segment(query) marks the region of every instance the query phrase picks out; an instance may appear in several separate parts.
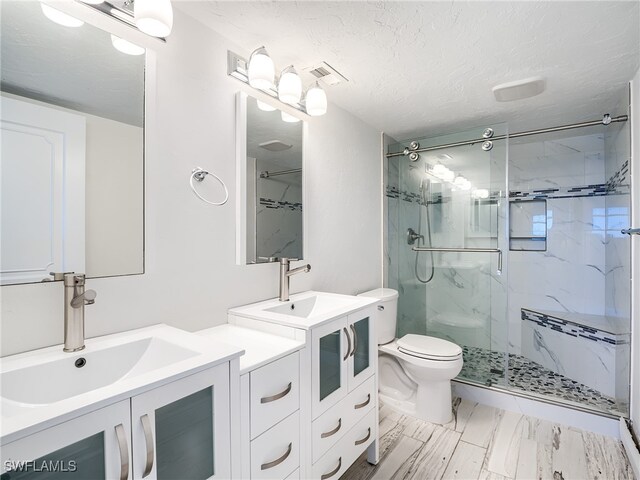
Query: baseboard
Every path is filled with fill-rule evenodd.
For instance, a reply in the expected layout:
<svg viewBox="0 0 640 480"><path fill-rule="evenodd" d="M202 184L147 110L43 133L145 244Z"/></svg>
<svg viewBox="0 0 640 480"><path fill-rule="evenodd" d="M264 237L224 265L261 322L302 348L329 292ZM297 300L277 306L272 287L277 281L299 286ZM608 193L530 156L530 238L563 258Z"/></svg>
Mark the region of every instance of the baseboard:
<svg viewBox="0 0 640 480"><path fill-rule="evenodd" d="M635 438L631 427L625 418L620 418L619 422L620 432L620 438L635 476L635 478L640 478L640 450Z"/></svg>
<svg viewBox="0 0 640 480"><path fill-rule="evenodd" d="M568 426L620 439L619 419L600 415L519 396L489 388L453 381L452 386L454 395L468 400L506 410Z"/></svg>

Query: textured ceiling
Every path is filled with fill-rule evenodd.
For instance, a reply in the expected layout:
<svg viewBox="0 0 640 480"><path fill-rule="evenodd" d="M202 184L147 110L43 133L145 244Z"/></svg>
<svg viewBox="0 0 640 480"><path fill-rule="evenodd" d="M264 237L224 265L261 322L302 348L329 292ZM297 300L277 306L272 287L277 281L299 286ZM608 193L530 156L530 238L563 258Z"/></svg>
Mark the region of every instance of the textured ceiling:
<svg viewBox="0 0 640 480"><path fill-rule="evenodd" d="M640 14L638 1L618 2L542 2L363 2L359 1L321 2L226 2L178 0L174 2L177 7L246 49L245 54L264 44L280 69L292 63L301 69L326 60L351 81L328 89L329 100L399 140L464 129L489 123L508 122L511 131L598 118L615 107L639 64L640 36ZM547 90L537 97L508 103L496 103L491 90L494 85L536 75L546 78Z"/></svg>
<svg viewBox="0 0 640 480"><path fill-rule="evenodd" d="M131 56L118 51L112 46L110 34L86 23L78 28L65 27L52 22L43 15L38 1L13 1L1 0L0 4L1 12L0 40L1 46L1 85L3 91L137 126L142 126L144 109L144 56Z"/></svg>

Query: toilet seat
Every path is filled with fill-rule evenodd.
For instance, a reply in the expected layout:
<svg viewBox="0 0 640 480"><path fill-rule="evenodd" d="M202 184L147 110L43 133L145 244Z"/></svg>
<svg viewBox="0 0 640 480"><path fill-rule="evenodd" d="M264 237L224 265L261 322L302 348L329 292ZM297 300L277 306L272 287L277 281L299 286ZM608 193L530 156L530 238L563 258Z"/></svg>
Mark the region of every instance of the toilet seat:
<svg viewBox="0 0 640 480"><path fill-rule="evenodd" d="M397 340L397 345L398 351L408 355L429 360L440 361L453 361L462 358L462 351L461 347L449 341L434 337L424 335L408 334Z"/></svg>

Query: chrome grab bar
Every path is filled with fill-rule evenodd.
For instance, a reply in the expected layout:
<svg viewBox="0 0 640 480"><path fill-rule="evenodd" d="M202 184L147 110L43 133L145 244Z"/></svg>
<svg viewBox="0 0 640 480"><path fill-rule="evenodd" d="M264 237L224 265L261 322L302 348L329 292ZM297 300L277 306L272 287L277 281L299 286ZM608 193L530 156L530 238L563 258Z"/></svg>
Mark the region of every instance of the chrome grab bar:
<svg viewBox="0 0 640 480"><path fill-rule="evenodd" d="M292 449L292 443L289 443L287 450L282 456L275 460L261 465L261 470L265 470L270 469L280 464L286 460L291 453Z"/></svg>
<svg viewBox="0 0 640 480"><path fill-rule="evenodd" d="M640 228L631 228L622 230L621 231L622 234L633 235L640 235Z"/></svg>
<svg viewBox="0 0 640 480"><path fill-rule="evenodd" d="M150 420L147 414L140 417L145 437L146 451L146 459L145 468L142 477L143 478L147 477L151 472L153 468L154 458L155 455L154 450L154 444L153 437Z"/></svg>
<svg viewBox="0 0 640 480"><path fill-rule="evenodd" d="M411 250L418 252L434 252L457 253L498 253L498 265L497 272L501 274L503 265L502 258L502 250L495 248L454 248L432 247L417 247L413 246Z"/></svg>
<svg viewBox="0 0 640 480"><path fill-rule="evenodd" d="M121 466L120 475L120 480L128 480L129 474L129 463L130 465L128 447L125 430L124 429L123 424L119 424L115 427L116 437L118 442L120 457Z"/></svg>

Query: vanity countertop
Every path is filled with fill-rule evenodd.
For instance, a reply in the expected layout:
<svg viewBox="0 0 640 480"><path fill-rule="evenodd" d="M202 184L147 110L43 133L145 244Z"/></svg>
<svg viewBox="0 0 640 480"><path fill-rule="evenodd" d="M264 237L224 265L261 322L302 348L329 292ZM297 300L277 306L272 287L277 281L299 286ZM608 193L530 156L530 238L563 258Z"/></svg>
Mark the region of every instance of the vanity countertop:
<svg viewBox="0 0 640 480"><path fill-rule="evenodd" d="M66 354L60 345L0 358L0 379L2 388L0 398L1 421L0 430L0 446L45 429L212 367L238 358L244 353L242 348L204 338L196 334L162 324L86 340L84 350Z"/></svg>
<svg viewBox="0 0 640 480"><path fill-rule="evenodd" d="M218 326L194 332L209 339L235 346L244 350L245 354L240 357L240 374L242 375L303 348L305 342L260 331L228 324Z"/></svg>
<svg viewBox="0 0 640 480"><path fill-rule="evenodd" d="M234 316L254 319L262 321L299 329L309 330L332 321L337 318L354 313L378 302L375 298L314 291L307 291L291 295L288 301L282 302L275 298L248 305L233 308L229 310L229 317Z"/></svg>

